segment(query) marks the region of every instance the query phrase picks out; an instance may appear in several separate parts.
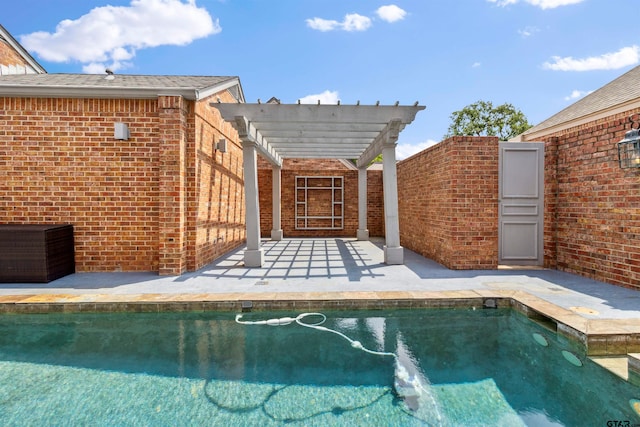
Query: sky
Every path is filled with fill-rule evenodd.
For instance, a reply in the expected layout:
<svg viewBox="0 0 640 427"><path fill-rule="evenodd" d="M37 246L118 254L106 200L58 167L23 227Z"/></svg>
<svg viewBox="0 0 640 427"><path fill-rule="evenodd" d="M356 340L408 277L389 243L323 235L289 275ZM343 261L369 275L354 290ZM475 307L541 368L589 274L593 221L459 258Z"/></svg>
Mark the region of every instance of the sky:
<svg viewBox="0 0 640 427"><path fill-rule="evenodd" d="M284 103L307 102L329 104L389 104L413 105L416 101L426 107L400 135L396 155L400 160L442 140L451 122L451 114L479 100L489 101L496 105L510 103L523 112L531 124L539 123L640 64L640 28L636 23L638 0L23 0L3 3L0 22L49 73L103 73L107 67L120 74L239 76L247 102L266 101L274 96Z"/></svg>

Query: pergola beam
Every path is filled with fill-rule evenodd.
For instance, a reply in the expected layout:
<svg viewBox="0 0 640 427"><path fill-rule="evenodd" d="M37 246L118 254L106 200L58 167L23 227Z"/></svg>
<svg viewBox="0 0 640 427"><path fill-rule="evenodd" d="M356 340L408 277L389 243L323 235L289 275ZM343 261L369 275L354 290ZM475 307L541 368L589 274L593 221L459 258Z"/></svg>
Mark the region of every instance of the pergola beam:
<svg viewBox="0 0 640 427"><path fill-rule="evenodd" d="M282 158L274 148L270 146L268 142L246 117L242 116L235 116L233 121L231 123L238 133L239 137L244 143L249 142L255 144L257 150L271 163L281 168L282 162Z"/></svg>
<svg viewBox="0 0 640 427"><path fill-rule="evenodd" d="M351 123L366 124L387 124L390 117L398 118L404 123L413 122L416 112L426 107L416 105L411 107L404 106L356 105L325 105L303 104L248 104L212 103L211 105L219 110L225 119L230 113L234 116L242 115L249 118L253 122L257 123L272 122L279 122L292 124L299 123L314 123L347 124Z"/></svg>
<svg viewBox="0 0 640 427"><path fill-rule="evenodd" d="M384 146L392 141L393 141L394 147L400 132L404 127L404 125L400 119L395 118L390 120L384 130L380 132L373 142L369 146L357 160L356 165L358 167L363 167L367 165L382 153Z"/></svg>
<svg viewBox="0 0 640 427"><path fill-rule="evenodd" d="M264 134L267 131L280 131L284 129L294 129L298 131L321 131L325 132L330 131L340 133L352 132L371 131L379 132L385 127L386 123L374 124L376 123L342 123L320 122L301 122L293 123L271 122L265 122L253 121L254 125L260 129Z"/></svg>

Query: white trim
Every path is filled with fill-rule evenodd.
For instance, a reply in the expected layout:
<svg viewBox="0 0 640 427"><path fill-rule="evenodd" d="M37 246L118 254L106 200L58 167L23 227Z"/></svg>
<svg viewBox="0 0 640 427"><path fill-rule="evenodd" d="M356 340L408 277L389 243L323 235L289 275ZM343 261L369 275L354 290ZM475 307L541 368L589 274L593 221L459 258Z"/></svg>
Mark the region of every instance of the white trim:
<svg viewBox="0 0 640 427"><path fill-rule="evenodd" d="M21 82L12 82L12 80L0 80L0 96L12 97L58 98L87 98L110 99L154 99L160 96L181 96L187 100L198 101L227 90L240 102L244 102L244 97L241 85L238 77L232 77L219 83L200 89L192 87L173 87L151 86L139 87L95 85L84 85L44 84Z"/></svg>
<svg viewBox="0 0 640 427"><path fill-rule="evenodd" d="M526 132L509 141L515 142L522 141L533 141L544 136L566 130L615 115L623 113L636 108L640 108L640 99L636 99L615 106L568 121L554 125L528 133Z"/></svg>
<svg viewBox="0 0 640 427"><path fill-rule="evenodd" d="M35 73L40 74L46 74L47 72L29 53L26 49L24 49L16 39L0 24L0 35L9 45L11 47L28 63Z"/></svg>

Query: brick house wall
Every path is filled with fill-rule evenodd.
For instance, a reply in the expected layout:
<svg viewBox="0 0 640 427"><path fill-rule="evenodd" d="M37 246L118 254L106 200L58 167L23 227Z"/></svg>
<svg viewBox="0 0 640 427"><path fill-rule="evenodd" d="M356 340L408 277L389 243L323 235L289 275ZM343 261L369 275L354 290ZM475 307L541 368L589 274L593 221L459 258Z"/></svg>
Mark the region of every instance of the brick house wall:
<svg viewBox="0 0 640 427"><path fill-rule="evenodd" d="M281 174L281 226L285 237L355 237L358 227L358 171L346 168L339 160L329 159L284 159ZM295 182L296 176L338 176L343 178L344 188L344 223L342 229L320 230L304 230L296 229L295 220ZM368 171L368 184L367 188L368 198L368 227L370 236L384 236L383 198L382 193L382 171ZM259 157L258 183L259 187L260 220L261 237L270 238L273 223L272 208L272 169L269 163ZM317 199L310 202L310 209L326 207L330 200L323 200Z"/></svg>
<svg viewBox="0 0 640 427"><path fill-rule="evenodd" d="M636 124L640 118L640 109L635 109L536 138L545 143L545 266L626 287L640 288L640 169L621 169L618 164L617 143L630 128L629 116L633 117Z"/></svg>
<svg viewBox="0 0 640 427"><path fill-rule="evenodd" d="M81 272L110 271L157 271L161 274L176 274L195 269L244 242L244 192L237 188L242 180L242 157L234 130L220 120L216 112L206 111L207 99L197 103L173 95L154 99L106 99L0 98L0 223L69 223L74 225L76 271ZM212 154L212 134L223 135L231 142L227 154ZM130 140L115 140L113 136L114 122L126 122L131 133ZM231 102L232 98L226 91L216 95Z"/></svg>
<svg viewBox="0 0 640 427"><path fill-rule="evenodd" d="M457 136L445 140L397 164L400 237L403 246L453 269L491 269L497 267L498 259L498 160L499 152L498 139L494 137L467 137Z"/></svg>
<svg viewBox="0 0 640 427"><path fill-rule="evenodd" d="M17 66L28 67L29 65L12 47L2 40L0 40L0 65L8 66Z"/></svg>

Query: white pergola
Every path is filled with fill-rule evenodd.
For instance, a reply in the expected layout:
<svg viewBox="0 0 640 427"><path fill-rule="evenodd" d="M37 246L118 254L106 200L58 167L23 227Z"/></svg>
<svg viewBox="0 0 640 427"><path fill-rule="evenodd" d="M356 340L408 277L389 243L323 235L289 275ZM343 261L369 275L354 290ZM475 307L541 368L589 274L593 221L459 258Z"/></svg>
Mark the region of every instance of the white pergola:
<svg viewBox="0 0 640 427"><path fill-rule="evenodd" d="M283 158L314 158L357 159L358 177L358 202L359 220L357 234L358 240L368 240L367 217L367 176L366 171L368 164L381 153L383 157L383 181L385 225L384 261L388 264L403 264L403 249L400 245L398 213L396 164L395 149L400 131L415 119L417 112L426 108L417 104L411 106L351 105L289 104L269 103L265 104L217 103L210 104L220 112L224 120L232 124L237 131L243 147L246 209L246 230L247 248L244 254L244 262L246 267L262 267L264 253L260 247L260 221L257 174L257 152L272 164L273 182L273 225L271 235L272 240L279 240L283 238L280 218L281 170Z"/></svg>

